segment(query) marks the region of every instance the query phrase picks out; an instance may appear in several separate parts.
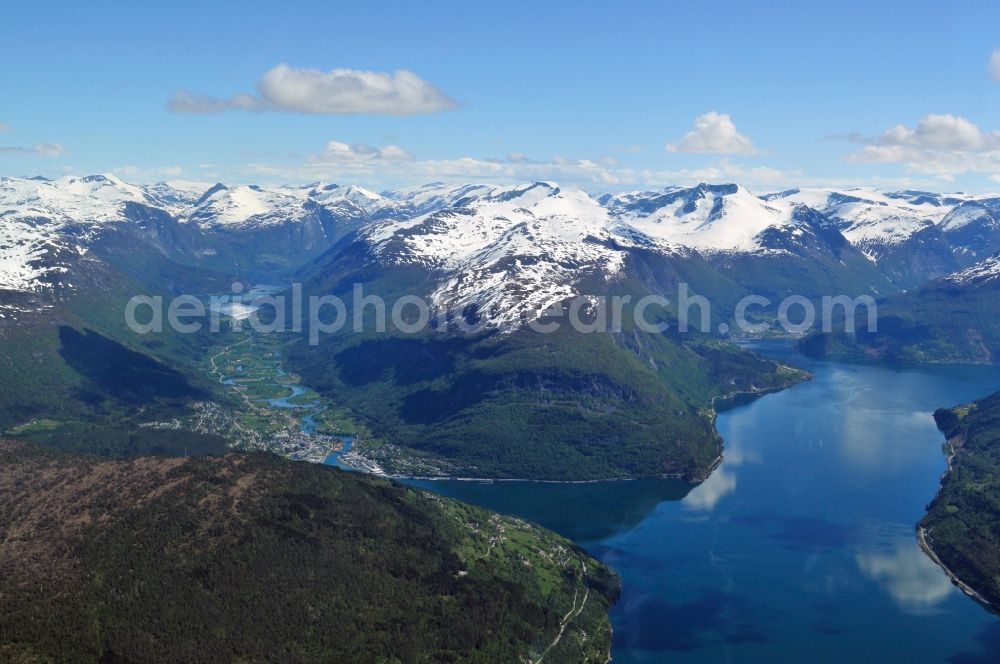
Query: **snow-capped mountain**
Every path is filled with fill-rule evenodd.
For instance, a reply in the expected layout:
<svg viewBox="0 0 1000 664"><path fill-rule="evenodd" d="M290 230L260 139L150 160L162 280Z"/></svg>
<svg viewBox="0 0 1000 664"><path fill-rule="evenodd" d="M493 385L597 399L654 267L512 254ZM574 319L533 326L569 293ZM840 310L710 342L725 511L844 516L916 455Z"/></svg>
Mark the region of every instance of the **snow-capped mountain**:
<svg viewBox="0 0 1000 664"><path fill-rule="evenodd" d="M67 232L79 236L82 241L92 239L101 232L101 227L129 221L123 211L127 203L155 205L155 201L151 199L141 187L125 183L112 175L94 175L80 178L67 176L54 180L42 178L0 178L0 220L21 222L29 225L48 228L53 231Z"/></svg>
<svg viewBox="0 0 1000 664"><path fill-rule="evenodd" d="M254 185L232 186L172 180L148 185L131 185L111 174L82 177L38 178L0 178L0 224L44 228L46 233L103 253L113 252L121 259L147 263L167 259L217 270L259 273L298 265L328 248L346 234L372 221L389 218L407 218L449 203L462 188L437 185L410 192L398 199L359 187L320 183L304 186L263 187Z"/></svg>
<svg viewBox="0 0 1000 664"><path fill-rule="evenodd" d="M310 209L307 204L310 199L303 191L290 188L267 189L254 185L229 187L220 183L210 188L192 205L181 212L182 221L197 224L203 228L224 227L242 227L257 228L301 220L314 214L315 208Z"/></svg>
<svg viewBox="0 0 1000 664"><path fill-rule="evenodd" d="M584 191L544 182L513 186L467 190L452 206L408 220L392 220L372 225L362 232L362 240L379 260L389 264L417 264L441 276L430 294L434 305L457 313L473 304L497 327L509 327L524 319L532 320L549 306L580 294L576 286L588 275L610 280L621 273L628 252L635 248L650 249L671 255L688 253L687 250L622 223Z"/></svg>
<svg viewBox="0 0 1000 664"><path fill-rule="evenodd" d="M27 225L0 222L0 334L6 326L22 324L26 317L51 310L60 302L87 285L80 283L78 268L81 263L88 260L86 250L59 236Z"/></svg>
<svg viewBox="0 0 1000 664"><path fill-rule="evenodd" d="M453 206L463 200L470 200L478 196L485 195L493 188L488 185L476 184L450 184L439 182L435 182L406 189L386 192L387 197L397 201L412 217L418 215Z"/></svg>
<svg viewBox="0 0 1000 664"><path fill-rule="evenodd" d="M546 308L576 296L615 291L615 286L636 280L655 290L664 284L657 275L698 274L694 290L703 286L717 292L750 291L773 295L796 292L812 296L821 293L880 293L894 290L875 265L843 237L829 218L805 206L764 200L736 185L711 185L606 196L598 200L583 191L544 181L516 186L468 189L448 207L409 219L392 219L367 226L358 234L356 252L371 264L386 266L420 266L428 275L418 279L435 306L457 314L471 305L492 325L510 330L520 322L538 317ZM322 264L317 270L338 271Z"/></svg>
<svg viewBox="0 0 1000 664"><path fill-rule="evenodd" d="M896 288L913 288L1000 250L1000 199L906 191L799 189L759 196L734 183L610 194L597 198L581 190L544 182L511 186L436 183L381 193L359 186L318 183L302 186L229 185L179 181L134 186L108 174L83 177L39 178L0 178L0 223L8 243L4 270L9 284L32 282L31 248L46 239L59 246L80 247L124 264L127 274L141 273L152 263L191 265L215 270L261 274L300 266L354 231L381 262L422 265L442 278L431 293L436 303L459 307L476 302L503 324L579 291L575 285L590 275L613 281L620 274L629 256L640 250L669 256L702 256L726 279L748 289L778 294L793 287L886 293ZM14 249L12 237L34 238Z"/></svg>
<svg viewBox="0 0 1000 664"><path fill-rule="evenodd" d="M698 250L721 273L752 291L777 296L796 292L812 296L820 292L863 293L892 291L893 287L867 258L842 235L833 221L820 212L796 201L761 197L736 184L718 185L701 184L690 188L675 187L656 192L640 192L603 196L601 201L617 219L652 236Z"/></svg>
<svg viewBox="0 0 1000 664"><path fill-rule="evenodd" d="M177 214L182 214L185 209L194 205L213 184L208 182L172 180L170 181L162 181L142 187L147 196L159 206Z"/></svg>
<svg viewBox="0 0 1000 664"><path fill-rule="evenodd" d="M917 191L884 192L872 189L858 188L841 190L831 189L796 189L766 196L770 200L788 200L813 207L834 221L845 237L874 261L897 286L909 289L951 272L959 267L943 229L944 219L972 197L964 194L939 194Z"/></svg>
<svg viewBox="0 0 1000 664"><path fill-rule="evenodd" d="M182 220L196 223L204 227L230 227L262 228L322 217L355 224L390 218L409 218L451 206L463 198L479 193L485 193L489 188L477 185L446 185L439 183L382 194L357 185L340 185L319 182L299 187L265 187L250 185L229 187L220 183L208 188L188 207L176 212Z"/></svg>
<svg viewBox="0 0 1000 664"><path fill-rule="evenodd" d="M795 214L797 206L785 201L768 201L735 184L719 185L701 184L690 188L673 187L657 192L636 192L604 196L601 201L615 217L651 236L696 249L707 254L735 252L747 253L783 250L768 245L768 231L784 231L792 235L802 233L807 225L802 216Z"/></svg>
<svg viewBox="0 0 1000 664"><path fill-rule="evenodd" d="M399 203L393 199L356 185L343 186L335 184L318 183L309 187L307 195L331 212L347 218L366 219L364 218L376 219L391 215L400 209Z"/></svg>
<svg viewBox="0 0 1000 664"><path fill-rule="evenodd" d="M953 209L942 219L940 226L945 239L952 248L956 259L960 265L969 265L1000 250L1000 198L992 197L964 201Z"/></svg>
<svg viewBox="0 0 1000 664"><path fill-rule="evenodd" d="M909 240L913 235L936 225L957 205L962 202L961 198L915 191L889 192L860 188L843 190L825 189L795 189L767 196L768 200L777 201L784 200L808 206L821 212L833 220L846 238L876 261L892 246L902 244Z"/></svg>

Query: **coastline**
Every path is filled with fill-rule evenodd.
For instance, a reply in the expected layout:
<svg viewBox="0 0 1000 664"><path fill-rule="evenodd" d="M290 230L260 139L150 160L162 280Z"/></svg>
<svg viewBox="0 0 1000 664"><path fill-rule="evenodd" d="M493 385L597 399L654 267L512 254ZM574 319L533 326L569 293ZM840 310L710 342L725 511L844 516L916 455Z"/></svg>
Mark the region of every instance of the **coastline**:
<svg viewBox="0 0 1000 664"><path fill-rule="evenodd" d="M755 388L742 390L738 390L721 395L716 395L711 398L709 408L711 417L714 425L718 412L716 405L718 401L727 401L735 399L742 396L751 397L760 397L780 392L799 384L813 379L814 375L810 372L786 365L781 365L802 373L801 379L783 385L760 388Z"/></svg>
<svg viewBox="0 0 1000 664"><path fill-rule="evenodd" d="M991 612L1000 614L1000 608L993 604L984 596L964 581L944 563L932 546L929 536L929 531L919 522L916 527L916 536L921 550L937 565L944 571L954 585L959 588L962 592ZM946 469L939 477L939 485L931 502L937 499L943 488L943 481L953 469L953 463L958 453L959 446L955 442L955 437L946 441L949 449L946 461Z"/></svg>
<svg viewBox="0 0 1000 664"><path fill-rule="evenodd" d="M387 473L387 472L376 473L350 464L341 458L341 463L351 468L353 472L360 472L382 478L400 481L453 481L487 483L526 483L549 484L591 484L648 480L661 480L665 479L687 481L692 484L699 484L702 480L693 481L685 479L685 475L681 473L675 473L652 476L627 476L579 480L561 480L530 478L499 478L468 476L451 476L445 475L425 476ZM720 456L711 468L714 469L721 460Z"/></svg>
<svg viewBox="0 0 1000 664"><path fill-rule="evenodd" d="M354 454L378 469L378 472L367 467L355 466L343 457L339 457L340 463L356 471L398 481L454 481L487 483L510 482L548 484L590 484L647 480L680 480L696 486L706 481L724 462L724 446L720 436L719 453L703 472L692 478L684 473L667 473L656 475L625 476L580 480L563 480L528 478L501 478L439 475L427 476L390 473L384 471L372 460L355 450ZM716 407L717 402L733 399L742 396L760 397L783 391L813 378L813 374L800 370L802 374L801 379L785 385L745 390L738 390L722 395L716 395L711 398L709 406L711 422L714 428L718 413Z"/></svg>
<svg viewBox="0 0 1000 664"><path fill-rule="evenodd" d="M920 547L927 556L945 572L953 584L968 596L980 604L986 609L994 613L1000 613L1000 610L980 593L966 583L945 564L933 549L927 535L927 530L922 526L918 524L916 530L916 535Z"/></svg>

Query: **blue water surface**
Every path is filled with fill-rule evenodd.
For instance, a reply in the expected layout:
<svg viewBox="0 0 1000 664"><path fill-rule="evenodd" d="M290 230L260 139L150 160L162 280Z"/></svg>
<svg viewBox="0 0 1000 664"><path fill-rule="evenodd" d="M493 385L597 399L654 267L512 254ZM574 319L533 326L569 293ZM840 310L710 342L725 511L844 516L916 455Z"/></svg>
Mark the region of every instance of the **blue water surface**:
<svg viewBox="0 0 1000 664"><path fill-rule="evenodd" d="M979 366L936 366L904 369L809 360L782 344L760 344L756 349L812 371L816 377L808 382L721 412L717 425L725 440L725 461L705 483L693 488L681 482L652 480L590 484L482 483L451 481L417 482L435 491L539 522L577 541L622 575L622 597L613 609L614 662L1000 662L1000 620L961 593L919 549L913 529L934 494L946 463L932 411L1000 391L1000 368Z"/></svg>

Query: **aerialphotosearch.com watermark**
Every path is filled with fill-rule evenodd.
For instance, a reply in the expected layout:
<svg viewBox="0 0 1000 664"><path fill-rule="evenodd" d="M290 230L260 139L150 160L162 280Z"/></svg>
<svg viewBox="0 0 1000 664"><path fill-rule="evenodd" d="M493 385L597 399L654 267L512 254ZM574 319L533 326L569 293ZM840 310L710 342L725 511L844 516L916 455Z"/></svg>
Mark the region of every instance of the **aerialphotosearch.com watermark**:
<svg viewBox="0 0 1000 664"><path fill-rule="evenodd" d="M225 320L231 329L241 329L245 323L258 333L306 332L310 345L318 344L322 336L340 333L346 329L356 333L396 331L407 335L431 331L476 334L493 329L511 329L522 324L540 334L551 334L567 326L578 333L623 332L629 321L640 331L662 334L675 325L677 332L729 335L733 331L727 320L745 335L761 335L776 325L789 335L801 335L815 329L830 333L838 320L844 331L854 334L856 322L864 312L869 333L877 332L877 304L873 297L840 295L811 298L801 295L790 295L776 303L761 295L747 295L737 302L731 316L713 317L712 305L707 297L692 293L687 283L679 283L675 300L653 294L637 297L629 295L592 296L584 295L564 299L541 308L523 307L498 311L473 303L456 309L445 307L412 294L387 300L376 294L364 293L364 284L354 284L347 299L332 294L304 296L301 283L280 292L244 291L244 284L235 282L229 294L207 296L181 295L168 300L161 296L138 295L130 299L125 308L125 321L130 330L142 335L163 332L165 321L171 330L183 334L198 333L207 327L210 332L221 332Z"/></svg>

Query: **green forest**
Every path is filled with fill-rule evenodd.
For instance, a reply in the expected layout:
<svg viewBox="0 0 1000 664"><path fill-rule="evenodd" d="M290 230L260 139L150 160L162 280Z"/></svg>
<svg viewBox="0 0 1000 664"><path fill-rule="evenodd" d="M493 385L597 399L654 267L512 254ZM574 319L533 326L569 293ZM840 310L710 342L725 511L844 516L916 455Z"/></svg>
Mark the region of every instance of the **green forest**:
<svg viewBox="0 0 1000 664"><path fill-rule="evenodd" d="M934 551L946 566L963 581L987 598L994 605L1000 605L1000 392L980 401L954 408L938 410L934 417L947 438L946 452L951 455L950 469L942 479L940 491L928 508L928 512L921 524Z"/></svg>
<svg viewBox="0 0 1000 664"><path fill-rule="evenodd" d="M20 662L407 662L606 661L610 652L609 606L617 594L617 577L570 542L537 526L378 479L259 453L234 453L219 457L110 460L79 456L18 442L0 442L0 660Z"/></svg>

